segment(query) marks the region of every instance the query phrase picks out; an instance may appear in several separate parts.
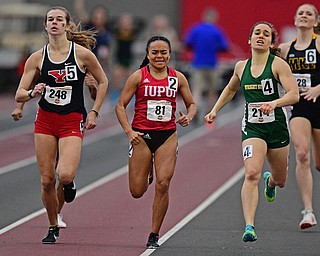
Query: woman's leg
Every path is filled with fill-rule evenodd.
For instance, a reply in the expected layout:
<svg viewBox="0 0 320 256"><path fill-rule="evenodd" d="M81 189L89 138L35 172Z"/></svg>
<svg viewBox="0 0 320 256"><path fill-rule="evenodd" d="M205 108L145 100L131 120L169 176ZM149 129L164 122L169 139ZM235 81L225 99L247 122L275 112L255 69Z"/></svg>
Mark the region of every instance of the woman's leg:
<svg viewBox="0 0 320 256"><path fill-rule="evenodd" d="M312 143L313 148L312 153L313 151L313 158L314 164L316 169L320 172L320 129L313 129L312 132L313 145Z"/></svg>
<svg viewBox="0 0 320 256"><path fill-rule="evenodd" d="M69 184L74 180L80 161L81 152L82 146L82 140L80 137L74 136L68 136L70 137L65 137L60 139L59 142L59 158L57 166L57 171L56 169L59 179L59 183L60 181L63 185L67 185Z"/></svg>
<svg viewBox="0 0 320 256"><path fill-rule="evenodd" d="M35 133L35 143L37 162L41 178L41 195L43 203L46 209L50 225L51 226L56 226L57 224L58 202L55 185L56 183L56 175L55 171L56 159L57 145L57 141L55 137L48 135Z"/></svg>
<svg viewBox="0 0 320 256"><path fill-rule="evenodd" d="M129 161L129 186L131 194L134 198L138 198L142 197L145 192L146 192L149 185L148 178L149 173L150 169L150 164L152 160L152 154L149 148L143 139L138 145L132 146L130 144Z"/></svg>
<svg viewBox="0 0 320 256"><path fill-rule="evenodd" d="M250 225L254 226L255 215L258 204L258 184L261 177L261 174L267 150L266 142L260 139L256 138L252 138L246 140L242 142L244 159L245 169L245 177L241 191L242 205L243 210L244 218L246 225Z"/></svg>
<svg viewBox="0 0 320 256"><path fill-rule="evenodd" d="M304 209L308 209L312 210L312 202L313 180L312 175L310 167L310 151L311 129L311 125L309 121L305 118L295 117L290 122L291 136L295 151L296 165L296 179L299 190L304 207Z"/></svg>
<svg viewBox="0 0 320 256"><path fill-rule="evenodd" d="M288 168L289 154L290 146L288 145L285 147L274 149L268 149L267 157L270 170L271 174L269 178L268 185L269 187L273 188L277 186L281 188L285 186L287 180L288 172Z"/></svg>
<svg viewBox="0 0 320 256"><path fill-rule="evenodd" d="M154 161L156 177L155 188L155 194L153 203L152 224L152 233L159 233L162 224L166 213L168 208L169 200L169 190L170 182L173 176L177 158L178 135L175 131L156 151L154 157Z"/></svg>

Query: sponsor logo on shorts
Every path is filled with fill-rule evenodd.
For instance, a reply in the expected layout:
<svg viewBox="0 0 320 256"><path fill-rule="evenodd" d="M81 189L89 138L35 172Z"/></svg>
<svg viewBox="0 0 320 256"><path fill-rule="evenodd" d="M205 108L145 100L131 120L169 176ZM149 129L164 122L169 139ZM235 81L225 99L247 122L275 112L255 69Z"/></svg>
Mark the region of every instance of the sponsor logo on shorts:
<svg viewBox="0 0 320 256"><path fill-rule="evenodd" d="M148 134L144 134L143 137L143 138L147 139L151 139L151 136L147 133Z"/></svg>

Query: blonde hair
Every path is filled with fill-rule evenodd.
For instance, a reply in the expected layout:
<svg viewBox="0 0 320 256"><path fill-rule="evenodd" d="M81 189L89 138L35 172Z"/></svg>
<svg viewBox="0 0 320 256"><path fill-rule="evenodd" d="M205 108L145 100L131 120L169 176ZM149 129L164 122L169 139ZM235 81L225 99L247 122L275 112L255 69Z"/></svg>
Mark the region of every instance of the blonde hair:
<svg viewBox="0 0 320 256"><path fill-rule="evenodd" d="M314 5L309 3L306 3L301 5L297 8L295 16L297 15L297 11L298 11L300 7L306 5L312 8L314 12L315 18L317 22L317 26L314 27L314 33L319 34L320 34L320 18L319 13L317 9Z"/></svg>

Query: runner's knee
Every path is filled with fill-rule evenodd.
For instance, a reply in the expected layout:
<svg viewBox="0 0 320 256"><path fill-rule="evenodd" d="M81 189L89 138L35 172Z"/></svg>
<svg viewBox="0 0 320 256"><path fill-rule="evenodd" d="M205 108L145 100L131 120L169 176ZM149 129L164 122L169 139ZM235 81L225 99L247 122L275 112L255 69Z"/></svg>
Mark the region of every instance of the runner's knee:
<svg viewBox="0 0 320 256"><path fill-rule="evenodd" d="M245 178L247 181L254 182L258 183L260 179L260 173L256 168L252 168L248 167L246 171Z"/></svg>
<svg viewBox="0 0 320 256"><path fill-rule="evenodd" d="M297 162L298 160L301 164L305 164L309 165L310 163L310 161L309 152L305 150L299 150L296 154Z"/></svg>
<svg viewBox="0 0 320 256"><path fill-rule="evenodd" d="M148 187L146 183L146 186L140 186L134 185L136 186L130 186L130 192L132 196L132 197L137 199L142 197L146 191Z"/></svg>
<svg viewBox="0 0 320 256"><path fill-rule="evenodd" d="M59 174L59 181L64 185L65 185L69 184L73 181L74 177L73 175L69 174L65 173L67 174Z"/></svg>
<svg viewBox="0 0 320 256"><path fill-rule="evenodd" d="M162 194L167 194L167 193L169 189L169 187L170 181L166 180L162 180L164 181L157 181L156 184L155 189L156 187L156 192Z"/></svg>
<svg viewBox="0 0 320 256"><path fill-rule="evenodd" d="M55 189L55 184L56 180L55 176L49 175L42 175L41 177L41 181L42 189L45 191L49 191L53 189Z"/></svg>

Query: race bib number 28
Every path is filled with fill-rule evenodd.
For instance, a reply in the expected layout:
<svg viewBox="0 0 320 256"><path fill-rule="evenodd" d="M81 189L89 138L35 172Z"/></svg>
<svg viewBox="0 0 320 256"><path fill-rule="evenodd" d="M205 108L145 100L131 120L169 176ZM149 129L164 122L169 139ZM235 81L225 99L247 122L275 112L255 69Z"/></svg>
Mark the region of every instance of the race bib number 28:
<svg viewBox="0 0 320 256"><path fill-rule="evenodd" d="M311 87L311 75L309 74L293 74L294 78L295 77L297 84L299 87L300 88Z"/></svg>

